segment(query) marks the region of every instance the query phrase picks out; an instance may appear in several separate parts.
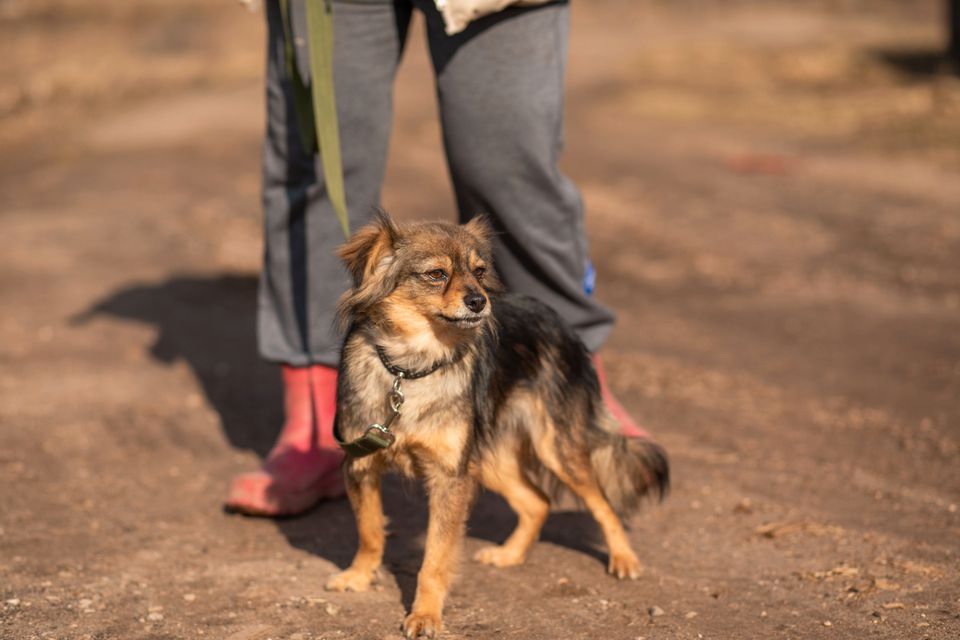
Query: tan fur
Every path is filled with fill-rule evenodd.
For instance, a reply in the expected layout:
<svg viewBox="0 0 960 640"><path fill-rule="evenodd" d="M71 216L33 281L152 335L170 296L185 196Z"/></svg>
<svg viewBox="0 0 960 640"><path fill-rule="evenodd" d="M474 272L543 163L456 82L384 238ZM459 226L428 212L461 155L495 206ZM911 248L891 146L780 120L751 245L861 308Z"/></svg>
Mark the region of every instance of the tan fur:
<svg viewBox="0 0 960 640"><path fill-rule="evenodd" d="M479 467L479 476L484 487L502 495L518 516L518 524L514 531L502 545L486 547L480 550L473 556L475 561L500 567L517 565L523 563L529 550L536 541L549 512L549 500L542 490L531 482L523 468L520 458L521 447L514 441L508 441L492 456L487 456Z"/></svg>
<svg viewBox="0 0 960 640"><path fill-rule="evenodd" d="M580 498L600 525L610 552L608 571L618 577L637 578L641 573L641 566L630 546L621 521L604 495L593 473L590 458L579 459L573 452L558 452L554 426L540 398L527 393L516 393L505 404L513 415L511 419L524 421L531 436L531 443L541 464ZM515 446L512 452L498 450L498 454L492 458L485 457L480 468L481 480L486 487L503 495L520 519L517 529L503 546L512 545L507 551L487 551L474 557L479 560L501 560L500 556L513 554L518 563L522 561L527 549L520 553L522 541L529 538L536 539L543 521L536 518L539 506L523 485L522 479L513 474L513 483L510 487L497 476L507 469L509 474L521 448ZM530 486L545 499L543 492L538 487ZM565 470L565 467L575 469L574 475ZM566 465L561 464L561 457L567 461ZM526 520L522 513L528 511Z"/></svg>
<svg viewBox="0 0 960 640"><path fill-rule="evenodd" d="M404 629L409 639L422 634L431 637L440 631L443 604L453 576L453 567L458 558L465 530L466 521L475 491L475 484L469 475L453 478L443 472L436 472L428 466L425 475L429 498L430 519L428 526L424 560L418 578L416 594L411 612L404 621Z"/></svg>
<svg viewBox="0 0 960 640"><path fill-rule="evenodd" d="M396 439L391 447L368 457L348 460L345 466L348 493L357 521L359 548L350 568L328 580L328 589L360 591L368 588L382 562L385 536L379 489L381 474L391 469L424 479L429 497L429 518L424 559L412 608L403 625L406 637L433 636L441 629L441 615L464 534L465 523L478 483L502 495L518 516L517 527L502 545L484 548L474 555L476 561L498 566L520 565L539 536L549 510L548 496L529 477L530 469L545 468L577 494L600 524L610 549L610 572L620 577L636 577L641 570L620 522L598 483L587 446L561 451L562 444L543 397L527 390L515 391L501 406L498 419L506 435L495 446L470 456L473 430L470 388L475 355L469 348L475 327L461 327L458 320L473 313L464 306L466 293L494 291L499 285L493 272L483 273L490 250L491 228L480 219L454 229L423 225L413 235L384 216L360 231L338 252L354 277L354 287L342 297L339 310L344 321L364 323L345 343L341 375L350 374L352 420L340 424L341 436L348 440L359 437L368 425L388 417L386 394L395 380L378 357L374 344L382 347L390 363L411 371L424 371L440 361L450 363L424 378L402 381L405 398L401 416L392 429ZM556 370L556 351L545 354L544 369ZM443 282L435 282L430 273L443 271ZM577 434L585 426L574 424L567 430Z"/></svg>
<svg viewBox="0 0 960 640"><path fill-rule="evenodd" d="M380 489L380 475L376 473L365 473L350 476L347 485L347 493L356 516L358 528L359 548L350 567L345 571L333 577L326 585L328 589L342 591L363 591L367 589L382 561L385 539L385 520L382 509Z"/></svg>

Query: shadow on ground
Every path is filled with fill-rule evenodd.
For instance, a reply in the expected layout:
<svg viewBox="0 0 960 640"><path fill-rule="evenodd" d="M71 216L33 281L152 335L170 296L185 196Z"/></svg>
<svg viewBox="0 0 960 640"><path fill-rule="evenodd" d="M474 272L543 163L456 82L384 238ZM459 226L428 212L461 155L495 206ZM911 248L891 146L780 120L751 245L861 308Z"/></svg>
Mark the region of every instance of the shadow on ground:
<svg viewBox="0 0 960 640"><path fill-rule="evenodd" d="M902 74L920 79L924 79L943 74L949 74L960 75L960 65L957 60L951 57L946 50L933 48L921 48L907 49L903 48L889 49L876 49L869 51L868 55L894 70Z"/></svg>
<svg viewBox="0 0 960 640"><path fill-rule="evenodd" d="M108 296L74 318L78 323L103 315L141 322L154 327L158 333L149 355L164 364L183 359L193 371L210 406L218 413L225 437L233 448L249 450L264 458L277 436L282 422L282 390L275 366L261 360L256 352L255 321L257 277L250 275L179 276L159 283L134 284ZM384 504L392 528L383 565L395 578L408 611L413 601L417 573L422 560L422 543L427 521L426 501L419 484L391 477L384 484ZM339 500L323 503L304 515L274 521L292 546L324 558L345 569L355 549L356 534L349 502ZM606 554L599 549L599 536L595 523L587 514L577 511L557 511L550 516L540 539L584 553L606 563ZM500 497L486 492L479 497L469 523L470 536L493 542L502 543L517 522L512 512ZM331 529L338 531L336 537L319 533Z"/></svg>

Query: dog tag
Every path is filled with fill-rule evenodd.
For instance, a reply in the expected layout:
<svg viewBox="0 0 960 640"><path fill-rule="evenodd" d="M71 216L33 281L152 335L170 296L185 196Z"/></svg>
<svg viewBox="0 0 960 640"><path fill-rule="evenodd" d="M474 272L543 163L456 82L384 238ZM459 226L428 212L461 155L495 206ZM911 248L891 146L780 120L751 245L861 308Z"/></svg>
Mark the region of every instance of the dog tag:
<svg viewBox="0 0 960 640"><path fill-rule="evenodd" d="M380 425L371 425L366 431L364 435L361 439L380 449L385 449L392 445L395 441L395 435L391 432L385 429Z"/></svg>

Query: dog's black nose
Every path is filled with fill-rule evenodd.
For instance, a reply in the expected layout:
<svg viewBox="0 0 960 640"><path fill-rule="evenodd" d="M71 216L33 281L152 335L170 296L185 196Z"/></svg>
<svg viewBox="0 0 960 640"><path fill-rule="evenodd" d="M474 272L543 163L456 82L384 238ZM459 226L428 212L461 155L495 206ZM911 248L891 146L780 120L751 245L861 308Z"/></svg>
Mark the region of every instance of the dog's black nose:
<svg viewBox="0 0 960 640"><path fill-rule="evenodd" d="M486 300L484 296L478 293L473 293L471 292L464 296L463 302L469 309L475 313L478 313L484 309L486 302Z"/></svg>

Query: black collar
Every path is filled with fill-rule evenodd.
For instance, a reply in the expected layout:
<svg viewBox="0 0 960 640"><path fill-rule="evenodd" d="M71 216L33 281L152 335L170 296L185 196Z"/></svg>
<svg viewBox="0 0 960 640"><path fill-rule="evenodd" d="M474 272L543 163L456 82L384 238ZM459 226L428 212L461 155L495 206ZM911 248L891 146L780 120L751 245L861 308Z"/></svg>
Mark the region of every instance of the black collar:
<svg viewBox="0 0 960 640"><path fill-rule="evenodd" d="M458 353L450 360L440 360L427 369L419 371L411 371L402 368L391 363L388 358L385 350L381 345L376 345L375 348L378 355L385 368L393 375L408 380L423 378L435 372L443 366L448 364L452 364L457 361L462 357L462 353Z"/></svg>

